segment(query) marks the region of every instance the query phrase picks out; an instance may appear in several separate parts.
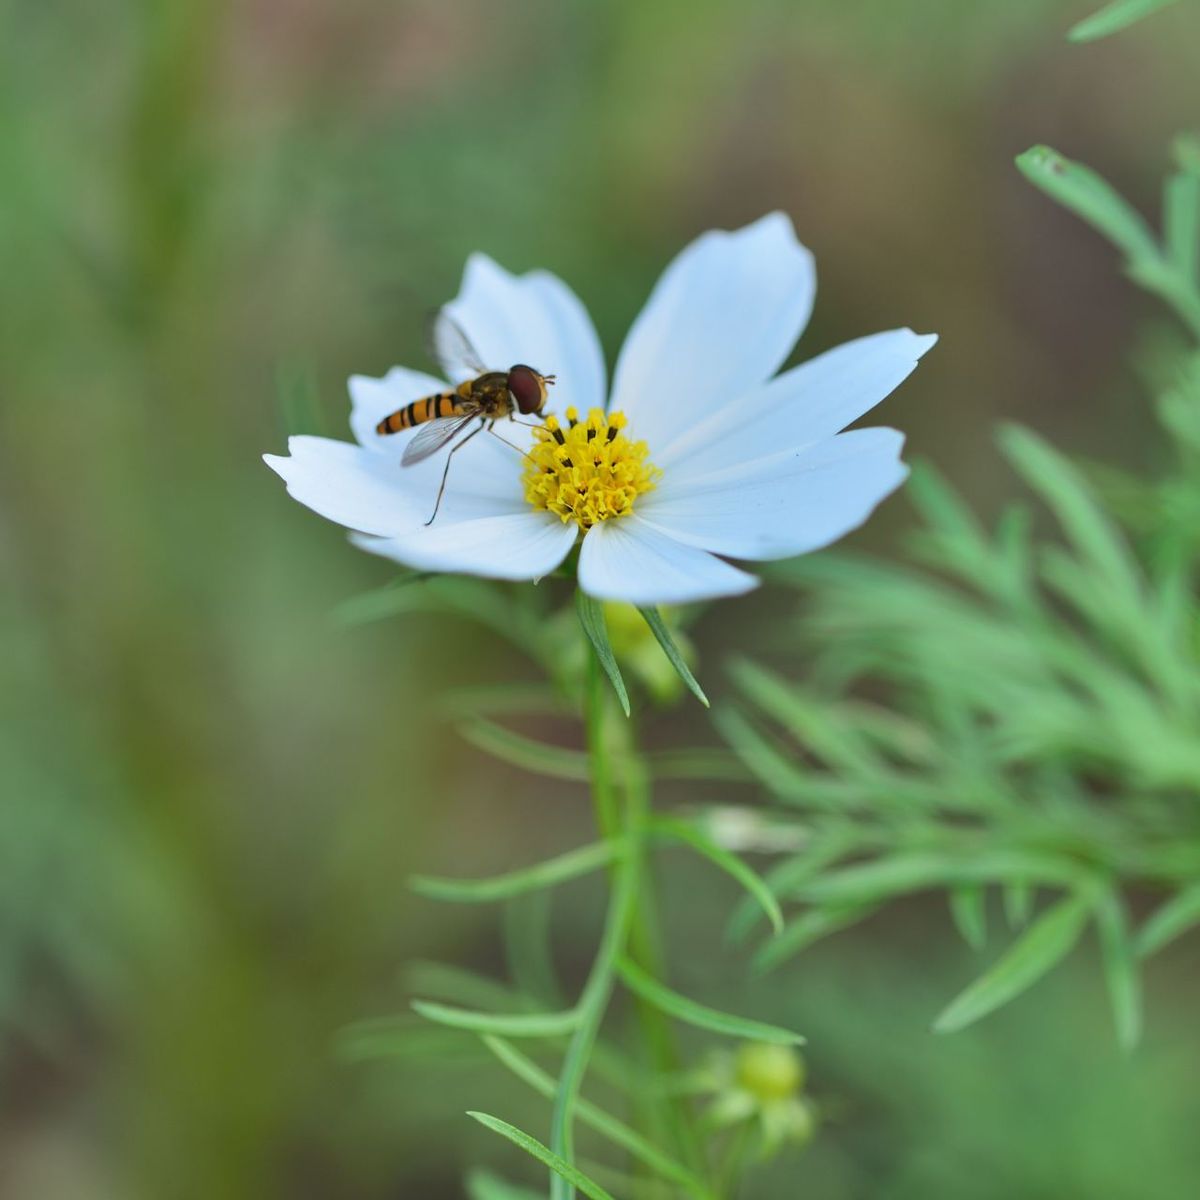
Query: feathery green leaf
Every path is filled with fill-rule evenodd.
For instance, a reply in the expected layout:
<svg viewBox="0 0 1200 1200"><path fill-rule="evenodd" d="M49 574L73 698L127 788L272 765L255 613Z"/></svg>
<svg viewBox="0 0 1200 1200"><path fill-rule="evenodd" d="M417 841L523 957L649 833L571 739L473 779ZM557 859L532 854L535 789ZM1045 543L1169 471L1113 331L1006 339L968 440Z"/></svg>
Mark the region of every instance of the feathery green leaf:
<svg viewBox="0 0 1200 1200"><path fill-rule="evenodd" d="M618 961L618 972L627 986L643 999L679 1021L711 1031L739 1038L783 1044L803 1044L805 1039L800 1035L777 1026L743 1018L704 1006L671 990L647 974L627 957Z"/></svg>
<svg viewBox="0 0 1200 1200"><path fill-rule="evenodd" d="M554 886L594 871L611 863L621 850L622 842L608 841L593 843L520 870L482 879L460 880L428 876L410 877L409 885L412 890L428 898L461 903L482 903L505 899L530 891Z"/></svg>
<svg viewBox="0 0 1200 1200"><path fill-rule="evenodd" d="M1082 895L1072 895L1060 901L1036 920L991 968L960 993L934 1021L934 1032L945 1033L961 1030L1015 998L1031 986L1070 952L1084 929L1091 911L1089 900Z"/></svg>
<svg viewBox="0 0 1200 1200"><path fill-rule="evenodd" d="M540 1142L516 1127L491 1115L476 1111L468 1111L468 1115L486 1127L506 1138L548 1167L556 1174L593 1200L615 1200L609 1192Z"/></svg>
<svg viewBox="0 0 1200 1200"><path fill-rule="evenodd" d="M656 638L668 659L683 682L705 707L709 707L709 702L707 698L671 635L657 608L653 607L639 607L639 611Z"/></svg>
<svg viewBox="0 0 1200 1200"><path fill-rule="evenodd" d="M609 639L607 627L601 602L577 589L575 599L578 618L604 672L609 679L626 716L630 716L630 705L627 691Z"/></svg>

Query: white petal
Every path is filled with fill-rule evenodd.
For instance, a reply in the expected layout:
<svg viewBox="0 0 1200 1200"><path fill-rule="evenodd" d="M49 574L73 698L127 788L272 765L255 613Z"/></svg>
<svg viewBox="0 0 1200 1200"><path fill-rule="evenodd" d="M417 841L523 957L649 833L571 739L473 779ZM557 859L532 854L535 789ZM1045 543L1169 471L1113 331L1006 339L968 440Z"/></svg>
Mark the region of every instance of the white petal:
<svg viewBox="0 0 1200 1200"><path fill-rule="evenodd" d="M707 420L680 431L667 448L655 448L654 463L681 479L704 475L727 466L810 445L831 437L879 403L913 372L920 357L936 343L937 335L918 335L907 329L898 329L847 342L783 374L711 415Z"/></svg>
<svg viewBox="0 0 1200 1200"><path fill-rule="evenodd" d="M521 512L466 521L442 528L440 516L433 525L417 529L400 537L385 539L353 536L352 540L362 548L420 570L466 573L511 580L538 579L553 571L565 558L575 541L577 528L573 522L565 524L552 514L525 509Z"/></svg>
<svg viewBox="0 0 1200 1200"><path fill-rule="evenodd" d="M604 406L606 379L603 356L597 334L582 303L562 281L546 271L535 271L519 277L510 273L483 254L473 254L468 261L459 295L447 307L451 316L461 325L488 368L504 370L521 361L541 372L556 374L559 382L551 389L550 400L560 409L572 403L582 411Z"/></svg>
<svg viewBox="0 0 1200 1200"><path fill-rule="evenodd" d="M655 528L690 545L738 558L760 560L790 557L828 545L864 522L879 502L902 483L909 471L899 458L904 438L900 432L882 427L847 432L797 452L787 452L672 489L664 485L639 501L638 514Z"/></svg>
<svg viewBox="0 0 1200 1200"><path fill-rule="evenodd" d="M356 440L365 447L379 450L394 456L409 434L378 435L374 429L382 419L413 401L435 393L449 390L446 382L429 375L399 367L393 367L383 379L358 375L352 376L348 383L352 406L350 424Z"/></svg>
<svg viewBox="0 0 1200 1200"><path fill-rule="evenodd" d="M289 438L289 456L264 455L264 461L285 480L289 494L324 517L355 530L384 537L422 528L433 511L446 457L440 454L414 467L400 467L398 452L394 458L352 444L319 437L300 436ZM521 462L519 456L482 432L455 457L435 527L445 528L458 522L499 513L526 511L519 480Z"/></svg>
<svg viewBox="0 0 1200 1200"><path fill-rule="evenodd" d="M602 522L590 529L584 539L579 559L578 578L583 591L597 598L646 605L684 603L743 593L757 587L759 580L708 553L683 544L653 528L635 514Z"/></svg>
<svg viewBox="0 0 1200 1200"><path fill-rule="evenodd" d="M815 270L812 256L796 239L790 220L783 213L774 213L736 232L710 231L689 245L666 269L628 335L616 367L611 408L626 412L637 437L649 441L652 450L669 443L679 422L694 423L771 377L789 354L810 316L815 292Z"/></svg>

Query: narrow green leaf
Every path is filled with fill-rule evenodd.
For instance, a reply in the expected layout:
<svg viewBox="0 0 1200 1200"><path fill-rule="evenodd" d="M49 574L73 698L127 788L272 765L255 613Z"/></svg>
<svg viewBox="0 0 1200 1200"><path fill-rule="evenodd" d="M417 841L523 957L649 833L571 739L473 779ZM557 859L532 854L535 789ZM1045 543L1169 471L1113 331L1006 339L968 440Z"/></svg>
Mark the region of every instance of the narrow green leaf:
<svg viewBox="0 0 1200 1200"><path fill-rule="evenodd" d="M869 916L879 908L877 903L841 905L810 909L788 923L782 934L762 945L753 958L753 969L760 974L770 971L830 934L855 924Z"/></svg>
<svg viewBox="0 0 1200 1200"><path fill-rule="evenodd" d="M558 1037L571 1033L578 1024L579 1016L575 1009L555 1013L499 1014L468 1010L427 1001L413 1000L411 1007L422 1017L439 1024L480 1034L493 1034L512 1037Z"/></svg>
<svg viewBox="0 0 1200 1200"><path fill-rule="evenodd" d="M476 1170L469 1173L465 1182L469 1200L544 1200L542 1194L525 1188L512 1185L487 1171Z"/></svg>
<svg viewBox="0 0 1200 1200"><path fill-rule="evenodd" d="M1068 32L1069 41L1084 42L1106 37L1127 27L1160 9L1173 4L1176 0L1114 0L1109 5L1074 25Z"/></svg>
<svg viewBox="0 0 1200 1200"><path fill-rule="evenodd" d="M1000 441L1006 454L1027 482L1049 505L1071 542L1113 589L1125 596L1138 596L1141 589L1141 577L1136 562L1128 546L1097 502L1077 467L1032 431L1010 424L1001 430Z"/></svg>
<svg viewBox="0 0 1200 1200"><path fill-rule="evenodd" d="M292 359L282 359L276 364L275 377L275 389L284 429L289 436L307 434L321 435L326 433L315 370L311 362Z"/></svg>
<svg viewBox="0 0 1200 1200"><path fill-rule="evenodd" d="M1002 886L1002 899L1006 922L1012 930L1019 930L1027 924L1032 913L1034 898L1034 890L1026 879L1006 880Z"/></svg>
<svg viewBox="0 0 1200 1200"><path fill-rule="evenodd" d="M1194 884L1180 890L1152 913L1138 931L1135 941L1136 951L1139 957L1145 958L1157 953L1170 943L1200 923L1200 884Z"/></svg>
<svg viewBox="0 0 1200 1200"><path fill-rule="evenodd" d="M409 881L410 888L418 894L434 899L464 903L482 903L506 899L527 892L553 886L589 873L609 864L620 853L623 843L610 841L593 843L529 867L505 874L481 879L461 880L428 876L414 876Z"/></svg>
<svg viewBox="0 0 1200 1200"><path fill-rule="evenodd" d="M728 751L709 747L696 747L646 753L643 758L653 778L665 780L702 780L714 782L753 783L754 776L738 757Z"/></svg>
<svg viewBox="0 0 1200 1200"><path fill-rule="evenodd" d="M851 825L814 833L810 842L801 852L772 868L764 880L776 898L787 898L793 895L824 869L848 854L858 843L858 832ZM727 939L736 944L742 942L753 927L760 913L760 908L751 896L740 901L730 918L727 930Z"/></svg>
<svg viewBox="0 0 1200 1200"><path fill-rule="evenodd" d="M1156 262L1161 258L1154 236L1140 215L1102 178L1088 167L1070 160L1047 146L1036 146L1016 157L1016 165L1029 181L1108 238L1134 262Z"/></svg>
<svg viewBox="0 0 1200 1200"><path fill-rule="evenodd" d="M468 1111L468 1115L486 1127L506 1138L538 1160L559 1176L592 1200L615 1200L612 1196L598 1184L540 1142L516 1127L493 1116L475 1111Z"/></svg>
<svg viewBox="0 0 1200 1200"><path fill-rule="evenodd" d="M686 844L740 883L759 904L778 935L783 927L783 917L777 900L763 879L738 856L715 843L686 821L666 817L653 820L650 831Z"/></svg>
<svg viewBox="0 0 1200 1200"><path fill-rule="evenodd" d="M648 607L638 609L672 665L681 679L689 689L705 707L709 707L709 701L679 650L657 608Z"/></svg>
<svg viewBox="0 0 1200 1200"><path fill-rule="evenodd" d="M593 1103L579 1099L574 1110L580 1121L663 1177L680 1185L691 1195L701 1197L708 1195L706 1186L682 1166L663 1153L635 1131ZM508 1069L546 1099L553 1099L556 1089L556 1081L529 1058L501 1038L485 1036L483 1042Z"/></svg>
<svg viewBox="0 0 1200 1200"><path fill-rule="evenodd" d="M756 778L778 798L796 804L802 804L809 800L810 792L806 776L781 750L779 746L762 733L739 709L729 706L719 706L714 713L713 719L718 730Z"/></svg>
<svg viewBox="0 0 1200 1200"><path fill-rule="evenodd" d="M959 994L939 1015L933 1026L935 1032L946 1033L962 1029L1010 1001L1027 989L1067 955L1074 946L1087 922L1091 909L1088 899L1079 895L1072 895L1061 901L1038 918L991 968Z"/></svg>
<svg viewBox="0 0 1200 1200"><path fill-rule="evenodd" d="M750 660L738 659L730 664L729 671L742 693L758 708L798 738L809 751L828 765L851 776L861 776L879 767L873 748L859 732L833 712L827 702L807 695L790 681Z"/></svg>
<svg viewBox="0 0 1200 1200"><path fill-rule="evenodd" d="M1109 890L1097 899L1095 916L1105 973L1119 1045L1126 1051L1132 1050L1140 1039L1142 1024L1142 999L1141 982L1124 902L1116 890Z"/></svg>
<svg viewBox="0 0 1200 1200"><path fill-rule="evenodd" d="M1041 883L1072 887L1086 885L1091 877L1073 861L1044 853L1005 849L971 852L961 847L949 847L942 850L906 851L843 868L814 880L799 891L799 897L813 903L856 903L886 900L901 894L973 883L1001 883L1014 877L1023 877Z"/></svg>
<svg viewBox="0 0 1200 1200"><path fill-rule="evenodd" d="M535 1002L531 997L512 985L459 965L429 960L417 959L408 963L403 973L405 986L412 994L462 1008L503 1013L534 1012L544 1011L547 1006ZM405 1013L406 1019L416 1020Z"/></svg>
<svg viewBox="0 0 1200 1200"><path fill-rule="evenodd" d="M509 898L504 904L502 912L503 941L508 975L521 992L538 999L537 1009L554 1011L564 1008L567 1002L558 977L551 940L554 893L544 889L524 893ZM490 1004L478 1007L491 1008Z"/></svg>
<svg viewBox="0 0 1200 1200"><path fill-rule="evenodd" d="M457 727L462 737L477 748L509 764L539 775L578 782L586 782L589 778L589 760L586 752L550 745L511 731L482 717L459 723Z"/></svg>
<svg viewBox="0 0 1200 1200"><path fill-rule="evenodd" d="M435 572L413 571L404 574L382 586L348 598L340 603L333 609L332 618L336 625L349 628L394 616L412 610L411 597L405 595L405 589L411 585L434 577Z"/></svg>
<svg viewBox="0 0 1200 1200"><path fill-rule="evenodd" d="M629 988L643 999L679 1021L707 1030L735 1037L781 1044L803 1044L805 1040L802 1036L779 1027L735 1016L704 1006L669 989L647 974L627 957L618 961L618 973Z"/></svg>
<svg viewBox="0 0 1200 1200"><path fill-rule="evenodd" d="M457 1061L478 1062L472 1049L474 1042L459 1031L428 1024L409 1013L398 1016L369 1019L357 1022L338 1031L334 1044L334 1053L345 1062L364 1062L393 1057L409 1059L421 1057L438 1062Z"/></svg>
<svg viewBox="0 0 1200 1200"><path fill-rule="evenodd" d="M1166 183L1164 198L1164 240L1168 255L1185 280L1196 282L1198 264L1200 260L1200 176L1188 171L1171 176Z"/></svg>
<svg viewBox="0 0 1200 1200"><path fill-rule="evenodd" d="M949 893L949 902L951 914L956 927L968 946L977 951L983 948L987 940L986 917L986 893L980 885L962 885L952 889Z"/></svg>
<svg viewBox="0 0 1200 1200"><path fill-rule="evenodd" d="M601 603L581 590L576 590L576 608L579 620L601 666L611 683L626 716L631 715L628 694L611 646Z"/></svg>

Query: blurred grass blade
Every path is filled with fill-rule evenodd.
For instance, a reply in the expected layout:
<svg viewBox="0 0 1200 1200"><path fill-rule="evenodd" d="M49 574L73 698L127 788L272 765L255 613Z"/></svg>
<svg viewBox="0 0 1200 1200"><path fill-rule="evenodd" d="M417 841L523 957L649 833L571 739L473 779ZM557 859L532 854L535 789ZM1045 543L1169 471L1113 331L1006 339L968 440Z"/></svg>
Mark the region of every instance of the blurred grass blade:
<svg viewBox="0 0 1200 1200"><path fill-rule="evenodd" d="M1105 236L1126 254L1132 262L1149 262L1161 258L1152 232L1140 215L1100 176L1084 165L1074 162L1047 146L1039 145L1028 150L1016 157L1016 165L1029 181Z"/></svg>
<svg viewBox="0 0 1200 1200"><path fill-rule="evenodd" d="M597 1106L580 1098L574 1110L579 1120L661 1176L681 1186L690 1196L703 1197L709 1194L705 1185L682 1166L659 1150L635 1131ZM510 1071L547 1099L553 1099L556 1089L556 1081L534 1062L509 1043L498 1037L484 1036L483 1042Z"/></svg>
<svg viewBox="0 0 1200 1200"><path fill-rule="evenodd" d="M511 1185L487 1171L476 1170L469 1173L465 1182L466 1189L469 1200L544 1200L542 1194L525 1188Z"/></svg>
<svg viewBox="0 0 1200 1200"><path fill-rule="evenodd" d="M639 610L679 677L696 697L705 707L709 707L709 701L679 650L657 608L647 607Z"/></svg>
<svg viewBox="0 0 1200 1200"><path fill-rule="evenodd" d="M631 714L628 694L610 643L602 604L578 589L575 599L578 618L601 666L611 683L626 717Z"/></svg>
<svg viewBox="0 0 1200 1200"><path fill-rule="evenodd" d="M460 965L433 960L417 959L408 963L403 973L405 985L411 993L464 1008L503 1012L519 1012L542 1011L548 1006L535 1003L532 998L511 985Z"/></svg>
<svg viewBox="0 0 1200 1200"><path fill-rule="evenodd" d="M1100 897L1096 906L1096 925L1119 1045L1126 1051L1132 1050L1140 1039L1142 1027L1142 995L1141 982L1124 902L1115 890L1109 890Z"/></svg>
<svg viewBox="0 0 1200 1200"><path fill-rule="evenodd" d="M520 992L538 998L537 1009L556 1010L566 1007L567 1001L558 978L552 944L552 924L554 893L546 888L522 893L505 900L502 915L503 940L508 974Z"/></svg>
<svg viewBox="0 0 1200 1200"><path fill-rule="evenodd" d="M277 363L275 373L276 390L284 431L287 436L302 435L321 435L326 434L315 372L311 362L285 359Z"/></svg>
<svg viewBox="0 0 1200 1200"><path fill-rule="evenodd" d="M1137 956L1144 958L1153 955L1200 923L1200 882L1182 889L1153 912L1138 931L1135 942Z"/></svg>
<svg viewBox="0 0 1200 1200"><path fill-rule="evenodd" d="M1137 597L1141 590L1141 575L1127 545L1096 501L1076 466L1030 430L1011 424L1000 431L1000 442L1007 456L1026 481L1049 506L1076 549L1118 594Z"/></svg>
<svg viewBox="0 0 1200 1200"><path fill-rule="evenodd" d="M1184 278L1195 283L1200 255L1200 176L1190 171L1184 171L1171 176L1166 183L1164 198L1164 240L1168 255Z"/></svg>
<svg viewBox="0 0 1200 1200"><path fill-rule="evenodd" d="M933 1026L934 1032L947 1033L962 1029L1007 1003L1026 990L1067 955L1076 943L1088 920L1092 908L1086 897L1073 895L1061 901L1038 918L1009 949L994 966L957 996L936 1019Z"/></svg>
<svg viewBox="0 0 1200 1200"><path fill-rule="evenodd" d="M776 898L764 880L738 856L715 843L686 821L670 818L658 818L650 826L650 831L684 843L740 883L757 902L770 921L777 935L783 928L783 916Z"/></svg>
<svg viewBox="0 0 1200 1200"><path fill-rule="evenodd" d="M802 1036L777 1026L743 1018L704 1006L671 990L648 975L628 958L622 958L617 965L618 972L625 983L635 994L679 1021L710 1031L734 1037L780 1044L802 1044L806 1040Z"/></svg>
<svg viewBox="0 0 1200 1200"><path fill-rule="evenodd" d="M477 748L504 762L536 774L563 780L586 782L590 777L588 755L584 752L551 745L516 733L482 717L460 722L457 728L462 737Z"/></svg>
<svg viewBox="0 0 1200 1200"><path fill-rule="evenodd" d="M505 874L481 879L463 880L418 875L410 878L409 885L414 892L429 898L460 903L482 903L501 900L534 890L550 887L592 872L612 862L621 848L621 842L607 841L590 844L529 867Z"/></svg>
<svg viewBox="0 0 1200 1200"><path fill-rule="evenodd" d="M861 776L878 767L877 757L867 740L827 704L806 695L790 681L750 660L738 659L730 663L729 672L743 695L760 710L792 734L813 754L833 768L852 776Z"/></svg>
<svg viewBox="0 0 1200 1200"><path fill-rule="evenodd" d="M771 970L828 935L855 924L869 916L879 908L879 904L867 903L813 908L788 923L782 933L762 946L753 957L753 969L760 973Z"/></svg>
<svg viewBox="0 0 1200 1200"><path fill-rule="evenodd" d="M592 1200L614 1200L611 1194L561 1157L553 1153L543 1144L514 1126L495 1117L476 1111L468 1111L468 1115L483 1125L504 1137L549 1167L552 1171Z"/></svg>
<svg viewBox="0 0 1200 1200"><path fill-rule="evenodd" d="M858 832L849 826L823 831L820 836L814 834L809 845L798 854L772 868L764 878L774 897L787 898L822 871L852 850L858 842ZM744 940L758 918L760 910L753 897L742 898L732 913L728 923L726 937L735 944Z"/></svg>
<svg viewBox="0 0 1200 1200"><path fill-rule="evenodd" d="M412 610L411 598L403 594L409 585L433 578L436 573L425 571L413 571L404 574L380 587L348 598L340 603L333 609L332 618L336 625L349 628L388 618Z"/></svg>
<svg viewBox="0 0 1200 1200"><path fill-rule="evenodd" d="M960 934L969 947L977 951L983 948L987 941L986 894L981 885L964 885L951 889L949 896L949 905L953 921Z"/></svg>
<svg viewBox="0 0 1200 1200"><path fill-rule="evenodd" d="M715 710L713 720L719 732L755 777L772 793L780 799L797 804L803 803L809 798L805 774L787 757L779 746L764 734L737 708L722 705Z"/></svg>
<svg viewBox="0 0 1200 1200"><path fill-rule="evenodd" d="M1103 38L1126 28L1158 10L1173 4L1176 0L1114 0L1110 4L1071 27L1067 36L1072 42L1085 42Z"/></svg>
<svg viewBox="0 0 1200 1200"><path fill-rule="evenodd" d="M1005 882L1002 887L1002 899L1005 917L1010 929L1019 930L1027 925L1033 910L1034 890L1026 879L1013 879Z"/></svg>
<svg viewBox="0 0 1200 1200"><path fill-rule="evenodd" d="M578 1023L579 1015L574 1009L561 1012L528 1014L499 1014L468 1010L427 1001L413 1000L411 1006L420 1016L439 1024L480 1034L495 1034L512 1037L558 1037L571 1033Z"/></svg>
<svg viewBox="0 0 1200 1200"><path fill-rule="evenodd" d="M1088 873L1071 860L1040 852L1000 849L970 853L958 846L941 850L908 851L846 867L818 878L799 890L799 897L811 902L832 903L852 903L882 901L901 894L965 884L1000 882L1016 878L1069 887L1086 885L1090 880Z"/></svg>

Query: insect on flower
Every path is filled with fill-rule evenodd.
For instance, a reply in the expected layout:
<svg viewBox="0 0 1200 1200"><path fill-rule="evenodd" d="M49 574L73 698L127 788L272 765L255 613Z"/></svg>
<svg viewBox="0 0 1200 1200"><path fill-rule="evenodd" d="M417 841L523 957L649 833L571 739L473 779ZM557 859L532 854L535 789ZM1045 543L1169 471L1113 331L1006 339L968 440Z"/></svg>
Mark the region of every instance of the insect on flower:
<svg viewBox="0 0 1200 1200"><path fill-rule="evenodd" d="M436 314L431 328L431 352L448 378L469 374L453 391L435 393L413 401L384 417L375 428L379 435L389 435L420 425L424 428L406 445L400 465L410 467L427 459L455 439L467 426L474 426L448 453L432 515L425 524L432 524L441 505L453 455L483 429L512 447L494 428L496 421L506 418L515 421L515 414L538 415L546 404L548 385L555 383L555 375L544 375L528 365L516 363L506 371L487 370L462 327L443 309Z"/></svg>
<svg viewBox="0 0 1200 1200"><path fill-rule="evenodd" d="M583 304L561 280L542 269L515 276L481 253L469 257L459 294L448 303L435 348L448 379L394 366L384 377L353 376L349 382L353 443L309 436L291 437L288 456L264 456L295 499L350 530L355 545L421 571L464 573L508 580L537 580L556 570L575 550L578 587L589 596L642 606L680 604L745 593L759 580L736 564L786 558L820 549L858 526L906 477L900 432L884 427L849 428L903 382L937 338L900 327L856 339L781 371L811 313L816 289L815 263L784 214L775 212L741 229L703 233L669 263L625 339L610 380L599 338ZM544 377L530 363L555 370L562 396L547 397ZM445 465L433 453L451 445Z"/></svg>

